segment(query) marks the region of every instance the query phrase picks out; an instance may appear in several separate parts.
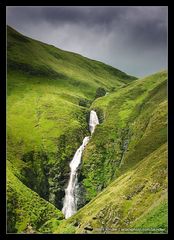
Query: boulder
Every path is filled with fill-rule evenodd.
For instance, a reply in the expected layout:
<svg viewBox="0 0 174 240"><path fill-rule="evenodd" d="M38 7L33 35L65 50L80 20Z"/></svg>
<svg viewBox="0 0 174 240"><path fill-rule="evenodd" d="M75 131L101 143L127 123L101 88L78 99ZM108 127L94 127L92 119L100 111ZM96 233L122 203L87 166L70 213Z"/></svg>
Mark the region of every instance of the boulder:
<svg viewBox="0 0 174 240"><path fill-rule="evenodd" d="M93 229L91 225L89 224L85 226L84 229L90 231L94 230Z"/></svg>

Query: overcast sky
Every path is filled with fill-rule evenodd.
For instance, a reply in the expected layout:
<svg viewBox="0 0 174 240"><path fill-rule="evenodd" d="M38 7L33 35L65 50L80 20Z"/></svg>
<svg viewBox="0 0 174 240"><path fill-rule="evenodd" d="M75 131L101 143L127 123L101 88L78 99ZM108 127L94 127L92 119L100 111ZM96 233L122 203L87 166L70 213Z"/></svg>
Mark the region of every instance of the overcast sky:
<svg viewBox="0 0 174 240"><path fill-rule="evenodd" d="M142 76L150 74L165 68L167 68L167 30L168 26L167 13L167 7L162 7L158 6L154 7L151 6L147 7L98 7L54 7L18 7L7 7L7 24L14 28L25 35L52 45L62 49L79 53L90 58L102 61L130 74L137 76Z"/></svg>

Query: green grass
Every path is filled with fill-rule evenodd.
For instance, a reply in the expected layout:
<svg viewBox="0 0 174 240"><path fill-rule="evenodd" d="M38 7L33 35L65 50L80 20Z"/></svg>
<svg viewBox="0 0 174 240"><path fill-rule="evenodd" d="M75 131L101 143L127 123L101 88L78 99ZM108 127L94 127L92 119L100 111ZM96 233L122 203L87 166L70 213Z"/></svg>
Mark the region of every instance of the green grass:
<svg viewBox="0 0 174 240"><path fill-rule="evenodd" d="M132 227L140 230L139 233L143 233L143 229L142 231L141 229L147 228L145 229L150 229L149 232L149 233L153 233L159 231L159 233L163 232L167 233L168 229L167 228L168 210L168 206L167 199L161 200L161 198L159 202L158 200L155 204L157 206L155 206L149 211L144 216L137 220L137 223L134 223Z"/></svg>
<svg viewBox="0 0 174 240"><path fill-rule="evenodd" d="M39 76L44 77L48 79L53 78L56 83L63 84L63 88L67 85L73 87L71 88L76 88L76 93L78 88L80 88L80 92L91 95L95 96L95 91L91 91L100 86L106 87L106 89L110 89L114 87L119 87L125 85L125 83L128 83L136 78L128 75L122 72L121 71L103 63L89 59L78 54L65 51L54 47L31 39L23 36L12 29L13 28L7 27L8 34L8 57L9 69L23 73L26 73L30 76ZM86 87L86 89L82 88Z"/></svg>
<svg viewBox="0 0 174 240"><path fill-rule="evenodd" d="M64 233L69 226L76 233L85 233L85 226L90 225L93 229L93 231L87 233L102 233L102 229L105 228L107 233L130 233L132 228L136 228L140 231L134 231L134 233L142 232L145 233L162 233L160 232L166 233L167 229L167 206L166 202L167 196L167 163L166 159L167 155L167 147L165 143L162 146L138 163L131 169L115 180L104 190L100 194L81 209L73 216L67 220L62 220L55 233ZM149 231L148 228L155 229L156 227L156 231ZM141 228L146 228L145 230L141 231Z"/></svg>
<svg viewBox="0 0 174 240"><path fill-rule="evenodd" d="M73 216L67 220L63 220L55 232L60 233L65 233L67 228L71 228L73 233L114 233L118 234L127 233L167 233L167 144L166 146L167 138L167 73L164 71L142 79L133 82L121 89L108 95L94 101L91 107L95 109L102 115L104 119L96 129L93 137L87 146L83 157L82 174L81 178L85 190L83 193L88 203ZM88 225L92 227L93 231L85 230Z"/></svg>
<svg viewBox="0 0 174 240"><path fill-rule="evenodd" d="M94 101L91 107L103 113L104 119L102 123L97 127L93 137L85 150L83 158L83 163L81 171L83 180L82 182L86 190L84 194L87 202L95 196L114 179L124 172L129 169L149 154L158 148L159 146L167 141L167 94L166 90L167 78L167 74L165 71L153 75L146 78L134 81L127 86L115 92Z"/></svg>
<svg viewBox="0 0 174 240"><path fill-rule="evenodd" d="M63 219L63 214L50 203L41 198L41 197L23 184L12 172L10 168L7 171L8 182L7 183L7 213L8 229L7 227L8 232L15 232L20 233L26 231L29 224L32 226L34 231L37 232L40 227L43 223L52 218L59 220Z"/></svg>
<svg viewBox="0 0 174 240"><path fill-rule="evenodd" d="M86 58L78 54L65 51L29 38L22 35L11 28L7 26L7 65L8 69L7 92L7 158L12 174L21 182L26 186L39 194L39 196L52 203L61 210L64 192L69 176L69 163L85 135L89 134L88 130L87 121L89 110L79 105L80 101L85 101L90 102L94 100L96 94L96 90L100 87L104 88L108 91L119 88L136 79L106 64ZM15 211L10 204L10 208ZM23 209L21 204L20 209ZM24 199L26 198L24 193Z"/></svg>

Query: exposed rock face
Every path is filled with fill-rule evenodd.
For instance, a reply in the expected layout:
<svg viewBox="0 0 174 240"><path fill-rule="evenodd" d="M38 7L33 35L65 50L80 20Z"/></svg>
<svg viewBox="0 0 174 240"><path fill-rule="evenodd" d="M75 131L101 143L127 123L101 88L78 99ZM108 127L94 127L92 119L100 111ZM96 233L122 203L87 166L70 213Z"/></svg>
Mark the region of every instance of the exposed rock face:
<svg viewBox="0 0 174 240"><path fill-rule="evenodd" d="M52 153L43 151L30 151L23 155L22 160L28 165L22 169L22 173L24 177L22 180L25 184L33 190L37 192L41 197L55 205L58 209L62 209L63 205L62 200L64 196L64 189L66 188L69 177L69 167L67 163L72 159L73 154L76 148L83 137L84 133L81 129L77 130L73 132L67 133L67 135L60 135L57 139L57 148L56 152ZM72 141L75 143L72 145Z"/></svg>

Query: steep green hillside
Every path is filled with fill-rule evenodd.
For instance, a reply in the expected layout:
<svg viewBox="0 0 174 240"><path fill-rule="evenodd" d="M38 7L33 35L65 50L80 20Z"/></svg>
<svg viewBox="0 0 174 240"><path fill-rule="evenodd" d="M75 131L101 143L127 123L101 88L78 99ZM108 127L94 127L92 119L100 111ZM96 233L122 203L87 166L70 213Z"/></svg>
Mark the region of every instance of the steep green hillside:
<svg viewBox="0 0 174 240"><path fill-rule="evenodd" d="M94 96L95 92L95 89L99 86L105 87L107 89L111 89L117 87L123 86L125 83L129 83L130 81L135 79L135 77L130 76L121 71L103 63L98 61L92 60L75 53L64 51L53 46L42 43L24 36L17 32L8 26L7 30L8 38L8 70L18 71L18 72L27 74L31 77L31 76L38 77L42 77L42 82L46 81L47 84L49 79L55 80L51 83L62 87L70 92L74 89L75 91L75 96L78 92L78 94L88 96Z"/></svg>
<svg viewBox="0 0 174 240"><path fill-rule="evenodd" d="M9 167L7 170L7 176L8 180L7 185L7 222L8 220L7 231L10 232L19 232L17 233L25 232L23 233L32 232L37 232L40 227L47 221L55 217L58 221L64 218L64 217L60 210L56 209L56 207L43 199L37 194L27 187L14 175ZM31 230L30 228L31 225Z"/></svg>
<svg viewBox="0 0 174 240"><path fill-rule="evenodd" d="M166 144L167 140L167 94L166 90L167 78L167 73L164 71L142 79L140 79L117 91L94 101L91 107L97 110L102 122L96 129L93 137L85 149L81 171L81 183L83 191L83 199L90 202L81 209L73 216L69 220L64 220L55 232L88 233L99 233L103 232L114 233L131 233L132 231L136 233L167 233L167 148ZM107 188L101 192L104 187Z"/></svg>
<svg viewBox="0 0 174 240"><path fill-rule="evenodd" d="M128 171L113 182L95 198L89 203L81 209L73 216L67 220L63 220L54 233L167 233L167 160L166 162L167 154L167 147L165 143L160 147L154 151Z"/></svg>
<svg viewBox="0 0 174 240"><path fill-rule="evenodd" d="M91 60L78 54L63 51L54 47L29 38L22 35L11 28L7 26L7 62L8 68L7 91L7 159L10 167L9 183L11 180L8 197L10 204L13 200L13 193L16 197L16 205L9 205L9 220L14 212L17 223L8 221L9 228L8 232L15 231L21 232L24 227L20 227L23 221L20 215L29 216L31 208L26 208L24 203L28 193L29 188L38 193L37 198L38 203L44 199L52 203L61 210L62 206L62 199L64 195L64 190L69 177L69 168L68 164L78 146L80 145L83 138L88 132L87 122L89 110L88 108L96 96L97 89L102 88L109 92L114 91L130 83L137 78L128 75L112 67L97 61ZM38 229L39 226L31 219L31 223ZM26 188L26 195L19 192ZM10 178L16 181L16 186ZM44 221L48 219L43 218Z"/></svg>
<svg viewBox="0 0 174 240"><path fill-rule="evenodd" d="M85 189L83 198L89 201L111 182L111 180L117 177L125 171L133 166L151 153L167 141L167 84L167 74L165 71L153 75L143 79L137 80L116 92L110 94L94 101L91 107L97 111L102 123L98 126L93 136L84 153L81 174L82 184Z"/></svg>

